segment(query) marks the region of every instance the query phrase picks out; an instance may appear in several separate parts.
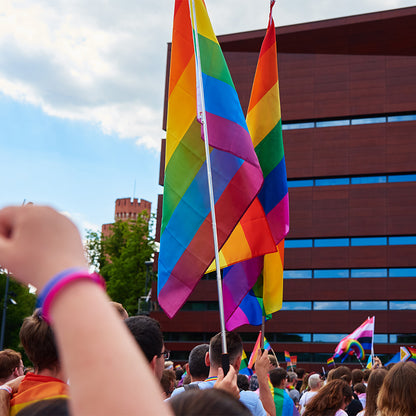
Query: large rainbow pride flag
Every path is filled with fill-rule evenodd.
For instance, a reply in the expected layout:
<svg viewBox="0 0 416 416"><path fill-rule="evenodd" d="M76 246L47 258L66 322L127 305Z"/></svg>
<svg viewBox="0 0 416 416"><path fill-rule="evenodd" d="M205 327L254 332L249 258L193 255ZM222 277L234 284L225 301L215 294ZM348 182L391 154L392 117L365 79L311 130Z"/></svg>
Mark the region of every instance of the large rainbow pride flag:
<svg viewBox="0 0 416 416"><path fill-rule="evenodd" d="M172 317L186 300L203 274L214 259L214 249L203 131L199 122L204 115L200 113L200 101L196 97L203 90L206 113L205 119L209 143L219 247L221 248L243 215L256 197L263 183L263 174L257 158L234 85L220 47L211 26L205 5L202 0L194 0L195 11L190 13L190 0L176 0L175 5L169 83L164 190L158 274L158 301L168 316ZM197 82L197 61L193 39L198 40L202 83ZM195 14L196 24L190 18Z"/></svg>
<svg viewBox="0 0 416 416"><path fill-rule="evenodd" d="M231 330L244 324L261 325L262 315L268 315L280 309L282 305L283 279L284 239L289 230L289 207L286 168L283 145L277 61L276 33L272 14L272 10L275 2L271 0L269 19L267 31L261 48L250 99L247 116L247 123L262 170L264 177L264 183L260 192L258 198L264 209L277 251L232 266L224 271L224 307L227 330Z"/></svg>

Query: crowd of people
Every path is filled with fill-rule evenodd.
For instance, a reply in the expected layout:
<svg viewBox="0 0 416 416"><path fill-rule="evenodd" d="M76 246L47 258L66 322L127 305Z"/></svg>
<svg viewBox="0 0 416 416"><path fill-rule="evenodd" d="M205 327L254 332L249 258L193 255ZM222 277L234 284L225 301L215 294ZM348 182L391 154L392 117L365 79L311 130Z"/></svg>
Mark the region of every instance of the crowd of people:
<svg viewBox="0 0 416 416"><path fill-rule="evenodd" d="M265 351L258 350L254 369L256 374L250 378L239 373L243 351L242 341L237 332L226 332L229 367L223 369L222 338L220 333L212 337L209 344L201 344L191 350L186 365L174 367L164 344L162 331L157 321L147 316L128 316L122 305L109 301L98 275L89 273L79 233L70 220L48 207L25 206L0 209L0 264L8 269L21 283L34 285L39 291L38 307L31 316L25 318L20 331L21 344L33 367L25 371L21 355L13 350L0 351L0 416L11 415L134 415L138 414L183 416L187 415L324 416L416 416L416 363L402 362L386 369L377 359L372 370L350 369L344 365L331 370L326 377L299 369L296 373L280 367L275 356Z"/></svg>

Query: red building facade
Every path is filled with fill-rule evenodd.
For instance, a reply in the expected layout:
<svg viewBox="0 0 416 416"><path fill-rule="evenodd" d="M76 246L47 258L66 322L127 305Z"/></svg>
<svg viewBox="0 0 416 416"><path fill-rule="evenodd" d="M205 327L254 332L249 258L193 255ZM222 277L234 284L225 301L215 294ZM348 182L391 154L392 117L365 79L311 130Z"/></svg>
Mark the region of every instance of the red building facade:
<svg viewBox="0 0 416 416"><path fill-rule="evenodd" d="M375 352L385 362L404 345L416 345L416 293L413 288L416 284L416 47L416 7L407 8L277 28L278 57L284 144L289 186L290 230L286 240L283 308L266 325L266 337L282 361L284 349L298 356L298 367L320 370L341 338L355 329L369 316L376 316ZM216 282L203 279L180 312L171 320L159 309L151 314L160 322L174 360L184 360L192 347L207 340L219 330ZM219 36L222 48L243 107L247 107L259 51L265 30ZM245 342L245 349L250 353L260 328L245 326L238 329ZM160 184L163 185L163 141ZM160 219L162 197L159 197L158 214Z"/></svg>
<svg viewBox="0 0 416 416"><path fill-rule="evenodd" d="M122 220L120 221L136 220L139 214L146 211L150 219L151 207L151 202L141 199L140 198L140 203L137 198L120 198L115 201L115 209L114 220L117 221ZM102 234L104 237L108 236L111 232L112 223L107 224L102 224Z"/></svg>

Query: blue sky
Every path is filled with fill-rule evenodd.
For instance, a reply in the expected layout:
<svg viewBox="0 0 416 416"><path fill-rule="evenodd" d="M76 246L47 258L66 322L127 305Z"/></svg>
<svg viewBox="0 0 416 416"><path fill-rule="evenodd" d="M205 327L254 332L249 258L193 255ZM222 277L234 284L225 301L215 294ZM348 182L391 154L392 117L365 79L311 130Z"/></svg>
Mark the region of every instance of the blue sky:
<svg viewBox="0 0 416 416"><path fill-rule="evenodd" d="M86 229L100 229L101 224L113 221L115 199L125 197L137 197L151 201L155 213L157 194L162 191L158 184L160 139L165 135L161 128L166 67L166 44L171 40L173 1L149 2L130 0L107 2L100 0L21 0L17 2L0 2L0 207L12 204L21 205L24 200L53 206L70 216L82 231ZM278 26L415 5L413 0L314 0L278 0L273 13ZM223 34L266 28L269 0L205 0L216 34Z"/></svg>

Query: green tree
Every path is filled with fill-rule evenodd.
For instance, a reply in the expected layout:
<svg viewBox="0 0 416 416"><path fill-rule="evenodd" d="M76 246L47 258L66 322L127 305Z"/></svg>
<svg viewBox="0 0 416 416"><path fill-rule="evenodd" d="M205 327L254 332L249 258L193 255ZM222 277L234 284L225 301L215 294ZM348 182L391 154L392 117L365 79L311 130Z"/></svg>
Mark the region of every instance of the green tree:
<svg viewBox="0 0 416 416"><path fill-rule="evenodd" d="M151 256L154 251L154 241L149 234L149 226L148 217L144 215L138 217L136 221L118 221L111 226L111 235L105 238L101 237L96 233L88 232L86 248L88 253L90 264L96 268L106 281L108 294L114 301L122 303L129 314L133 314L137 313L138 307L138 299L145 295L146 267L145 262L150 260Z"/></svg>
<svg viewBox="0 0 416 416"><path fill-rule="evenodd" d="M32 314L35 307L36 298L34 294L30 293L28 287L21 284L11 277L9 275L9 285L6 306L6 314L4 334L4 348L10 348L19 351L23 353L23 349L20 344L19 335L20 328L24 318ZM4 301L6 282L7 276L5 272L0 270L0 290L1 314L3 317L4 309ZM13 304L9 299L13 299Z"/></svg>

